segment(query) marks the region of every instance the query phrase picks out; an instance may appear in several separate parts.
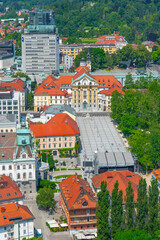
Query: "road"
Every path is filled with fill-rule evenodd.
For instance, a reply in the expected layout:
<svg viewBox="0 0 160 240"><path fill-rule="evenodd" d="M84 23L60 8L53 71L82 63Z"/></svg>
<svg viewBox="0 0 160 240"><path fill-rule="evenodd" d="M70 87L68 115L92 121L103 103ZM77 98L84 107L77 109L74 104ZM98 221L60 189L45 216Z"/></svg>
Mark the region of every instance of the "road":
<svg viewBox="0 0 160 240"><path fill-rule="evenodd" d="M39 210L38 208L35 200L24 200L24 205L26 205L28 206L30 210L33 214L35 218L34 222L36 230L37 229L42 229L43 236L43 240L64 240L65 237L65 240L70 240L72 239L69 233L70 232L61 232L57 233L51 232L47 226L46 225L46 220L50 220L54 218L57 218L57 214L55 213L52 215L48 215L50 214L46 211ZM55 200L58 200L59 198L59 193L55 194Z"/></svg>

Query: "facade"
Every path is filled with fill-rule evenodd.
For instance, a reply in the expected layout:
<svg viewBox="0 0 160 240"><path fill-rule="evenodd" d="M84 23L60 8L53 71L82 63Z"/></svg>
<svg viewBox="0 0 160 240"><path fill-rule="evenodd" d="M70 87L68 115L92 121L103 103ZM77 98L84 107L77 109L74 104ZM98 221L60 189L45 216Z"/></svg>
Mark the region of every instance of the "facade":
<svg viewBox="0 0 160 240"><path fill-rule="evenodd" d="M0 86L0 115L10 114L14 114L16 117L17 124L20 124L20 96L19 92L16 92L12 90L13 89L8 87L4 88Z"/></svg>
<svg viewBox="0 0 160 240"><path fill-rule="evenodd" d="M23 199L24 197L15 183L10 177L4 175L0 175L0 204L12 203L13 202L18 202L19 204L23 204Z"/></svg>
<svg viewBox="0 0 160 240"><path fill-rule="evenodd" d="M21 240L24 238L30 238L34 237L34 216L26 206L18 204L19 203L8 203L10 204L0 205L0 239L3 240L9 239L12 240L12 239L17 240Z"/></svg>
<svg viewBox="0 0 160 240"><path fill-rule="evenodd" d="M71 85L72 87L72 108L73 106L76 110L77 111L97 111L98 109L98 84L95 78L88 72L83 68L80 71L73 76Z"/></svg>
<svg viewBox="0 0 160 240"><path fill-rule="evenodd" d="M121 88L115 84L113 84L111 88L108 90L101 90L98 95L99 105L99 109L101 109L103 111L110 110L111 108L111 103L112 93L115 91L117 91L122 94L125 94L122 89L123 88Z"/></svg>
<svg viewBox="0 0 160 240"><path fill-rule="evenodd" d="M3 133L12 132L16 132L17 127L16 120L16 116L11 114L8 114L4 115L0 115L0 132Z"/></svg>
<svg viewBox="0 0 160 240"><path fill-rule="evenodd" d="M9 40L4 40L0 42L0 69L7 68L9 68L13 65L14 61L14 57L15 53L13 41Z"/></svg>
<svg viewBox="0 0 160 240"><path fill-rule="evenodd" d="M51 75L50 75L45 79L43 80L42 84L37 87L34 92L34 110L36 111L40 111L45 106L49 106L55 104L64 104L65 102L65 100L66 92L59 89L58 84L57 86L56 81L57 79Z"/></svg>
<svg viewBox="0 0 160 240"><path fill-rule="evenodd" d="M36 193L36 184L37 184L36 180L37 176L36 175L37 166L36 154L36 150L34 146L34 141L32 137L29 129L28 129L24 126L23 126L19 129L17 129L16 133L0 133L0 174L8 176L13 180L14 180L21 191L24 195L29 196L33 194L31 193Z"/></svg>
<svg viewBox="0 0 160 240"><path fill-rule="evenodd" d="M78 126L76 122L67 114L63 113L58 113L45 124L38 124L30 123L30 127L32 134L39 142L39 149L52 149L53 155L58 155L59 153L59 149L70 149L70 153L74 152L75 143L76 143L79 133Z"/></svg>
<svg viewBox="0 0 160 240"><path fill-rule="evenodd" d="M110 194L111 197L112 193L112 192L114 188L114 184L115 184L117 180L119 184L119 190L122 190L123 194L123 203L125 203L126 193L126 188L128 187L128 183L130 180L134 193L134 202L138 201L137 200L138 194L138 190L139 180L141 179L140 175L137 174L133 172L126 170L123 171L110 171L102 173L93 177L92 180L92 185L96 193L98 193L101 189L101 182L103 181L107 182L107 188Z"/></svg>
<svg viewBox="0 0 160 240"><path fill-rule="evenodd" d="M5 88L10 88L14 91L18 93L19 93L20 97L20 106L21 112L26 110L27 105L27 101L28 87L26 82L20 79L14 79L13 81L3 82L1 83L0 87Z"/></svg>
<svg viewBox="0 0 160 240"><path fill-rule="evenodd" d="M63 57L63 60L65 68L66 71L70 69L73 65L73 56L65 54Z"/></svg>
<svg viewBox="0 0 160 240"><path fill-rule="evenodd" d="M30 13L30 24L27 29L27 30L22 37L22 71L28 74L32 74L33 73L36 75L43 72L48 74L53 73L58 73L59 71L59 37L56 29L54 17L54 13L50 11L33 11L31 12Z"/></svg>
<svg viewBox="0 0 160 240"><path fill-rule="evenodd" d="M69 44L71 45L64 44L60 45L59 50L60 48L60 53L71 55L73 56L73 59L75 59L75 58L83 49L88 48L102 48L105 52L109 52L109 54L112 54L116 52L118 50L116 49L122 48L122 47L127 45L128 44L124 37L122 36L105 36L107 35L99 37L96 43L86 44Z"/></svg>
<svg viewBox="0 0 160 240"><path fill-rule="evenodd" d="M61 182L59 185L60 189L60 203L64 212L66 216L69 229L71 234L73 234L77 232L78 231L86 231L91 232L96 231L97 224L96 215L96 209L97 199L92 189L87 181L81 178L76 175L72 175L74 176L69 177Z"/></svg>

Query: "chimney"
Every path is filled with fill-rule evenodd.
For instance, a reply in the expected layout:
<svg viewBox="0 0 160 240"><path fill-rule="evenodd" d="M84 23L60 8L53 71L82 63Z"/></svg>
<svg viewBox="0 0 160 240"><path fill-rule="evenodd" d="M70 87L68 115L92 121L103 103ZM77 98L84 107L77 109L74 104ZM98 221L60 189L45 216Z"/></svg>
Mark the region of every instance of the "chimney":
<svg viewBox="0 0 160 240"><path fill-rule="evenodd" d="M7 210L6 209L3 205L1 208L1 213L3 213Z"/></svg>

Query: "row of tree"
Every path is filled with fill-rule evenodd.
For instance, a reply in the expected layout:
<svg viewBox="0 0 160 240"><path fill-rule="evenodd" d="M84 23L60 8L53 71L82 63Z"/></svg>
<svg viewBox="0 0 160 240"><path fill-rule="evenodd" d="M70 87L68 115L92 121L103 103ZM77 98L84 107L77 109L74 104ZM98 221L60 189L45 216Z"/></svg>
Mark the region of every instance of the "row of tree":
<svg viewBox="0 0 160 240"><path fill-rule="evenodd" d="M91 70L93 71L97 69L110 68L117 67L117 66L126 68L127 66L120 62L122 61L126 61L131 60L130 66L139 67L146 67L147 63L151 62L151 54L146 48L144 45L140 45L135 49L130 45L128 43L128 45L122 48L123 49L118 49L116 53L114 54L109 55L108 51L105 53L103 49L97 48L85 49L77 55L74 61L75 66L78 67L82 58L87 59L87 56L88 52L90 53L92 66L91 64L92 69Z"/></svg>
<svg viewBox="0 0 160 240"><path fill-rule="evenodd" d="M138 189L137 201L135 202L134 192L132 187L131 182L128 182L128 186L126 189L126 195L124 199L122 190L119 190L119 185L118 181L116 181L111 197L110 197L106 182L103 181L101 184L101 190L98 194L98 206L96 214L97 216L97 240L108 240L112 238L116 240L121 239L133 239L131 238L120 238L122 234L121 231L126 230L126 231L141 230L145 231L146 240L152 235L155 236L159 228L159 221L158 217L159 211L159 195L158 184L156 180L152 181L149 187L149 193L147 193L147 185L145 179L140 178Z"/></svg>
<svg viewBox="0 0 160 240"><path fill-rule="evenodd" d="M130 146L130 150L135 154L138 159L139 163L147 170L159 167L160 163L160 154L159 156L160 148L160 129L159 125L160 115L160 80L155 79L148 83L148 87L145 91L137 90L124 90L126 94L122 95L116 91L112 93L111 106L112 111L111 116L118 124L118 127L124 134L128 139Z"/></svg>

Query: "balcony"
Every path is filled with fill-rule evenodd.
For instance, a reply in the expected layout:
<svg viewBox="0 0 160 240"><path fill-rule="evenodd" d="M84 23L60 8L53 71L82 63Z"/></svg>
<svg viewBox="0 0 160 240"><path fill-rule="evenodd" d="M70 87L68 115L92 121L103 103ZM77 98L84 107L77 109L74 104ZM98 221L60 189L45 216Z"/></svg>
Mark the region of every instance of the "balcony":
<svg viewBox="0 0 160 240"><path fill-rule="evenodd" d="M93 221L89 220L91 221L85 221L87 220L82 221L78 221L74 222L72 221L71 220L70 225L74 225L72 226L77 225L83 225L88 224L86 225L91 224L97 224L97 220L94 219Z"/></svg>

